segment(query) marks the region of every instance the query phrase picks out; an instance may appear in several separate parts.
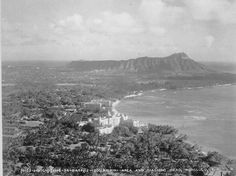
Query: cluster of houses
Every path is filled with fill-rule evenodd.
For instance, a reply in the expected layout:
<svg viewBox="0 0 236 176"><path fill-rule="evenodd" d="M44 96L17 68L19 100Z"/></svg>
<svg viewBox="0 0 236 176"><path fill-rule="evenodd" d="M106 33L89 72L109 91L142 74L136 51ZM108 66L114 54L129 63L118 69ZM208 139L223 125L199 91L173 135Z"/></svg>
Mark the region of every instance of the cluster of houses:
<svg viewBox="0 0 236 176"><path fill-rule="evenodd" d="M98 100L93 100L89 102L85 102L81 103L80 108L87 111L87 115L83 117L78 110L78 106L74 105L68 105L54 106L49 109L54 110L61 109L60 114L61 112L61 118L67 118L74 119L79 126L83 126L89 123L94 123L97 129L99 130L100 134L109 134L113 131L114 127L119 126L120 122L128 120L128 116L122 113L116 111L113 106L113 101L101 99L96 99ZM37 113L39 112L34 111L34 113L29 116L24 115L20 119L10 122L6 119L4 124L4 133L5 141L7 141L16 135L20 133L19 126L21 129L32 128L36 128L46 120L42 118L42 113ZM140 127L145 125L136 120L133 120L133 125L136 127ZM94 117L94 116L95 113L99 115Z"/></svg>
<svg viewBox="0 0 236 176"><path fill-rule="evenodd" d="M101 134L107 134L111 133L114 128L114 127L119 125L121 121L125 121L128 120L128 116L122 113L117 112L114 108L113 105L113 101L109 100L101 99L94 99L96 100L92 100L89 102L83 102L79 104L81 105L62 105L58 106L56 105L49 108L49 111L55 111L60 110L60 114L59 119L63 118L66 119L70 119L78 124L78 126L83 126L87 124L88 123L94 123ZM34 124L41 124L39 123L43 121L46 120L42 118L42 114L38 113L40 114L35 115L35 114L29 117L25 116L22 117L21 120L27 122L25 126L35 127L31 125ZM135 126L139 127L139 123L138 121L134 121L134 126ZM86 116L82 116L84 115L79 111L82 110L86 111ZM34 123L27 123L30 121L34 121ZM96 114L99 116L94 117L94 114Z"/></svg>

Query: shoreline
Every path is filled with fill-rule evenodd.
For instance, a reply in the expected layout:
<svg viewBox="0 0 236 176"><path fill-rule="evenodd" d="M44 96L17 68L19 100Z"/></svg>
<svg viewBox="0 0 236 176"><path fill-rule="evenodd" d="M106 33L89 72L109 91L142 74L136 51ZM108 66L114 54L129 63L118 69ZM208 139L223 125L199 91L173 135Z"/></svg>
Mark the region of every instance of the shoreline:
<svg viewBox="0 0 236 176"><path fill-rule="evenodd" d="M208 155L206 154L210 151L213 151L209 149L211 148L201 145L197 144L190 140L187 140L186 143L188 143L192 145L198 145L200 150L201 150L201 153L205 155ZM126 98L122 98L120 101L119 99L112 103L112 111L116 114L118 113L123 114L123 113L118 111L116 108L116 106L117 106L121 103L122 99L128 99ZM144 124L149 124L145 122L145 123L141 121L138 122ZM130 118L127 114L128 118L129 120ZM133 120L135 119L130 119ZM139 120L134 120L137 121Z"/></svg>
<svg viewBox="0 0 236 176"><path fill-rule="evenodd" d="M235 86L236 84L236 83L231 83L233 84L223 84L210 86L200 87L188 87L177 89L166 89L160 88L162 89L156 89L145 91L141 91L141 94L133 94L127 95L120 99L115 99L117 100L113 103L112 104L112 110L117 113L124 114L123 112L119 112L117 109L117 107L121 102L121 101L126 99L131 98L137 97L149 92L162 91L168 91L185 90L194 90L206 88L222 87L227 86ZM232 160L236 160L236 157L232 157L222 154L223 152L218 149L215 148L210 146L205 146L200 143L195 142L190 139L187 139L186 142L192 145L196 145L198 146L200 151L205 155L209 152L218 152L218 153L223 155ZM140 121L132 118L131 119L129 115L127 115L129 119L135 120L135 121L139 121L139 123L145 124L149 124L146 122ZM189 134L185 134L188 136L189 136ZM178 128L174 127L175 128L179 130Z"/></svg>
<svg viewBox="0 0 236 176"><path fill-rule="evenodd" d="M198 144L190 140L186 140L186 143L188 143L192 145L197 145L199 148L202 154L207 155L208 152L213 151L217 151L212 148L212 151L210 147L207 147L200 144ZM123 98L120 100L116 100L116 101L112 103L112 110L114 113L118 113L123 114L123 112L119 112L116 108L116 106L118 106L121 102L121 101ZM139 123L145 124L145 125L149 123L145 122L144 122L137 120L134 121L139 121ZM128 119L135 120L131 118L129 118L131 117L127 115L128 117ZM186 135L188 136L187 133ZM124 99L126 99L125 97Z"/></svg>
<svg viewBox="0 0 236 176"><path fill-rule="evenodd" d="M116 107L121 101L122 100L116 99L115 102L112 102L112 110L115 114L120 113L116 108Z"/></svg>
<svg viewBox="0 0 236 176"><path fill-rule="evenodd" d="M135 97L143 95L143 91L136 91L132 94L129 94L123 97L122 99L132 98Z"/></svg>

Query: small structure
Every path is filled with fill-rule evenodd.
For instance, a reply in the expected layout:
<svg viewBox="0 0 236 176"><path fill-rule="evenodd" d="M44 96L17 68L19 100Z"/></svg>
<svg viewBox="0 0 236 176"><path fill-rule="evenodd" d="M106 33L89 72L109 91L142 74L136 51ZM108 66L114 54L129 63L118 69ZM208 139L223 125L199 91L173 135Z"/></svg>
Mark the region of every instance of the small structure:
<svg viewBox="0 0 236 176"><path fill-rule="evenodd" d="M87 121L79 121L77 122L78 126L83 126L87 124L88 123L90 122Z"/></svg>
<svg viewBox="0 0 236 176"><path fill-rule="evenodd" d="M100 110L102 106L101 103L99 103L87 102L89 103L85 103L84 106L87 110L95 111Z"/></svg>
<svg viewBox="0 0 236 176"><path fill-rule="evenodd" d="M108 100L101 99L97 100L93 100L90 102L96 103L100 103L102 107L111 107L112 105L112 101Z"/></svg>
<svg viewBox="0 0 236 176"><path fill-rule="evenodd" d="M108 134L112 133L112 132L114 128L114 126L108 126L104 127L98 127L98 129L101 135L102 134Z"/></svg>
<svg viewBox="0 0 236 176"><path fill-rule="evenodd" d="M133 126L136 127L144 127L147 126L143 123L137 120L133 120Z"/></svg>
<svg viewBox="0 0 236 176"><path fill-rule="evenodd" d="M133 120L133 126L136 127L140 127L140 122L137 120Z"/></svg>
<svg viewBox="0 0 236 176"><path fill-rule="evenodd" d="M109 125L109 118L105 117L99 117L98 121L99 125L103 126L108 125Z"/></svg>
<svg viewBox="0 0 236 176"><path fill-rule="evenodd" d="M70 147L66 147L69 148L71 150L73 150L78 147L84 147L88 146L88 143L84 141L81 141L76 144L72 144L68 146Z"/></svg>
<svg viewBox="0 0 236 176"><path fill-rule="evenodd" d="M138 128L138 134L143 134L143 130L140 128Z"/></svg>
<svg viewBox="0 0 236 176"><path fill-rule="evenodd" d="M113 115L110 119L109 117L109 125L116 126L117 126L121 123L120 122L121 117L117 115Z"/></svg>
<svg viewBox="0 0 236 176"><path fill-rule="evenodd" d="M77 123L79 126L83 126L90 122L92 122L92 118L83 117L83 118L80 119L82 120L78 120Z"/></svg>
<svg viewBox="0 0 236 176"><path fill-rule="evenodd" d="M123 120L125 121L128 120L128 116L125 114L121 114L122 121Z"/></svg>

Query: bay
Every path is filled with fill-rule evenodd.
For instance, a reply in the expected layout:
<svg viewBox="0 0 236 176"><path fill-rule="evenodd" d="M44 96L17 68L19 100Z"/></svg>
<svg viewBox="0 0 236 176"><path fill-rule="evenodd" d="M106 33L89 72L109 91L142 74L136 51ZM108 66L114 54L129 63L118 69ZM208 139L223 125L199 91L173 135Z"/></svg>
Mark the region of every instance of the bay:
<svg viewBox="0 0 236 176"><path fill-rule="evenodd" d="M170 125L176 127L180 133L188 135L188 139L193 143L201 145L203 151L217 151L233 159L236 159L236 85L226 85L224 86L220 86L201 88L192 88L177 90L154 90L143 93L143 95L135 97L123 99L116 107L118 111L126 114L131 118L146 123L151 123L159 125Z"/></svg>

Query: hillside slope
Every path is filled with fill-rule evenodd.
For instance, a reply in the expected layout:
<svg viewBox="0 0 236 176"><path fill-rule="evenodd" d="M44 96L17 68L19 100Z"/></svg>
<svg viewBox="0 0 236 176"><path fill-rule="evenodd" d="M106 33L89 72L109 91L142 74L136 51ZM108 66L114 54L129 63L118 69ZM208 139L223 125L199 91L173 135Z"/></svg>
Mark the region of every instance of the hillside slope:
<svg viewBox="0 0 236 176"><path fill-rule="evenodd" d="M208 73L212 71L205 66L193 60L187 55L184 53L176 53L166 57L142 57L134 59L115 61L111 60L95 61L72 61L69 66L77 70L78 71L92 71L96 70L113 71L130 72L135 73L152 73L173 74L177 74L200 73Z"/></svg>

